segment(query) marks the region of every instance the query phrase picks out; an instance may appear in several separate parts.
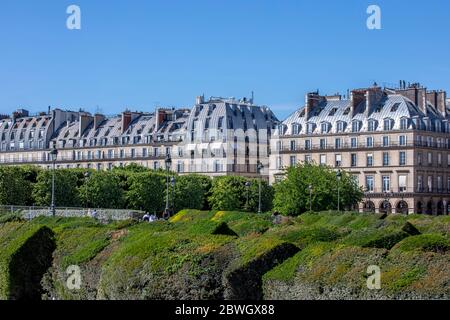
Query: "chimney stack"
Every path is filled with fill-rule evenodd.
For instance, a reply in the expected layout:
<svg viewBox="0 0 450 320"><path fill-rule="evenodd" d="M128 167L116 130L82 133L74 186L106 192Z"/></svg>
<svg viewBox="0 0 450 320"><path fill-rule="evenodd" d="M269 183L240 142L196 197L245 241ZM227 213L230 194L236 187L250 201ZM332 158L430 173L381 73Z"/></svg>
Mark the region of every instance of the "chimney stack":
<svg viewBox="0 0 450 320"><path fill-rule="evenodd" d="M96 131L100 125L106 118L104 115L100 114L98 114L98 113L94 115L94 128Z"/></svg>
<svg viewBox="0 0 450 320"><path fill-rule="evenodd" d="M448 115L446 103L447 100L446 91L440 91L437 93L436 104L437 111L440 112L443 117L447 117Z"/></svg>
<svg viewBox="0 0 450 320"><path fill-rule="evenodd" d="M204 95L200 96L197 96L196 99L196 105L201 104L205 103L204 102Z"/></svg>
<svg viewBox="0 0 450 320"><path fill-rule="evenodd" d="M380 103L384 95L384 92L381 87L378 87L375 83L374 86L366 89L365 98L366 98L366 102L365 117L369 117Z"/></svg>
<svg viewBox="0 0 450 320"><path fill-rule="evenodd" d="M94 119L93 118L93 117L88 114L81 113L79 116L79 137L81 137L84 132L92 123Z"/></svg>
<svg viewBox="0 0 450 320"><path fill-rule="evenodd" d="M351 117L353 117L354 116L356 112L356 108L363 102L366 100L366 91L362 90L352 90L350 96L351 104L350 109L351 107Z"/></svg>
<svg viewBox="0 0 450 320"><path fill-rule="evenodd" d="M306 119L309 119L312 115L315 108L317 108L320 103L326 99L322 96L320 96L318 90L317 92L307 93L305 97L305 105L306 105L305 109L305 113Z"/></svg>

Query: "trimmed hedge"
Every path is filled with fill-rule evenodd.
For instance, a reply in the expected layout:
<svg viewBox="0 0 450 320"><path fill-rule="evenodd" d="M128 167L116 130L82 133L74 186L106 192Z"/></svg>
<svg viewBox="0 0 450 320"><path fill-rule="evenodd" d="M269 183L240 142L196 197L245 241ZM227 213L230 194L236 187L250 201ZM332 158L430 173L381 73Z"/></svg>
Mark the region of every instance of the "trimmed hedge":
<svg viewBox="0 0 450 320"><path fill-rule="evenodd" d="M7 223L9 224L0 224L0 241L3 247L0 253L0 299L39 299L42 292L40 285L40 281L45 272L50 267L52 253L55 247L54 240L54 234L48 227L29 224Z"/></svg>

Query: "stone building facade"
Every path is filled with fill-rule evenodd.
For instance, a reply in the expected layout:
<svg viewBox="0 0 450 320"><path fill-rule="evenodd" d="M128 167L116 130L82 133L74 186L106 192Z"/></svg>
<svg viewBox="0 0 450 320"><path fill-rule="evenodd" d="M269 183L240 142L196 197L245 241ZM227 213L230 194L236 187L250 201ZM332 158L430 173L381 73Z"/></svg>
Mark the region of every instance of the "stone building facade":
<svg viewBox="0 0 450 320"><path fill-rule="evenodd" d="M376 85L372 87L352 91L349 99L344 99L340 96L322 96L317 92L307 94L305 104L281 124L275 131L271 140L270 171L271 183L283 177L283 169L299 162L312 162L351 172L356 182L365 190L363 203L357 204L360 211L367 211L371 212L447 214L450 210L450 137L449 114L446 104L446 93L442 91L429 91L418 84L396 89L382 88Z"/></svg>
<svg viewBox="0 0 450 320"><path fill-rule="evenodd" d="M153 112L138 112L126 111L111 117L79 111L65 111L56 109L31 117L25 109L18 110L11 115L0 115L0 165L28 164L51 168L52 164L49 152L55 146L58 151L56 166L60 168L89 168L105 170L134 163L153 169L165 168L166 155L171 154L171 170L180 174L197 173L211 176L226 175L240 175L267 179L272 183L282 178L286 167L302 162L311 162L349 171L365 192L363 202L355 205L361 211L442 214L450 212L450 145L449 102L444 91L430 91L418 84L405 86L404 82L399 88L392 89L376 86L353 90L346 100L339 95L327 96L314 92L306 95L305 104L281 123L267 106L256 106L251 99L242 99L199 96L193 108L158 108Z"/></svg>
<svg viewBox="0 0 450 320"><path fill-rule="evenodd" d="M256 170L256 165L259 160L266 169L260 172L268 180L269 140L271 132L279 122L269 108L254 105L252 99L212 98L207 101L199 96L193 109L157 108L156 112L148 113L126 111L117 116L109 117L99 114L92 115L86 112L74 112L57 109L31 117L26 110L18 110L11 116L0 116L0 165L30 164L50 168L52 163L49 151L55 146L58 151L56 168L74 168L111 169L116 166L124 166L134 163L153 169L165 169L166 154L170 154L172 161L171 170L180 173L198 173L212 176L236 174L255 177L260 175Z"/></svg>

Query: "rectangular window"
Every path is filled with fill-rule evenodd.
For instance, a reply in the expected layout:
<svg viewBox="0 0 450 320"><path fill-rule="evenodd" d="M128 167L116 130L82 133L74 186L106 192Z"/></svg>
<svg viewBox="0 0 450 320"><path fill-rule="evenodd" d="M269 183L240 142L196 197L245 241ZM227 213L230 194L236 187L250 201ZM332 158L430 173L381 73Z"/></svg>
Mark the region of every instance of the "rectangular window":
<svg viewBox="0 0 450 320"><path fill-rule="evenodd" d="M183 171L183 163L182 161L178 161L177 164L177 171L178 173L182 173Z"/></svg>
<svg viewBox="0 0 450 320"><path fill-rule="evenodd" d="M311 150L311 140L305 140L305 150Z"/></svg>
<svg viewBox="0 0 450 320"><path fill-rule="evenodd" d="M391 188L390 190L390 176L382 176L382 188L383 192L390 192Z"/></svg>
<svg viewBox="0 0 450 320"><path fill-rule="evenodd" d="M372 146L373 148L373 137L367 137L366 141L367 147L371 148Z"/></svg>
<svg viewBox="0 0 450 320"><path fill-rule="evenodd" d="M418 153L417 158L417 162L419 166L422 165L422 153Z"/></svg>
<svg viewBox="0 0 450 320"><path fill-rule="evenodd" d="M428 152L427 156L428 160L428 165L432 165L433 161L433 156L431 152Z"/></svg>
<svg viewBox="0 0 450 320"><path fill-rule="evenodd" d="M447 186L447 192L450 192L450 177L448 177Z"/></svg>
<svg viewBox="0 0 450 320"><path fill-rule="evenodd" d="M320 165L326 165L326 156L325 154L321 154L320 157Z"/></svg>
<svg viewBox="0 0 450 320"><path fill-rule="evenodd" d="M357 148L357 138L353 137L351 139L351 148Z"/></svg>
<svg viewBox="0 0 450 320"><path fill-rule="evenodd" d="M383 136L382 143L383 143L383 147L389 147L389 137L387 136Z"/></svg>
<svg viewBox="0 0 450 320"><path fill-rule="evenodd" d="M399 137L399 145L402 146L406 146L406 136L402 135L400 136Z"/></svg>
<svg viewBox="0 0 450 320"><path fill-rule="evenodd" d="M432 192L433 190L433 178L432 176L428 176L428 182L427 184L428 192Z"/></svg>
<svg viewBox="0 0 450 320"><path fill-rule="evenodd" d="M296 165L297 163L296 156L290 156L290 165L291 167Z"/></svg>
<svg viewBox="0 0 450 320"><path fill-rule="evenodd" d="M131 158L134 158L136 156L135 149L131 149Z"/></svg>
<svg viewBox="0 0 450 320"><path fill-rule="evenodd" d="M296 149L296 142L297 141L294 140L290 141L290 149L291 151L295 151Z"/></svg>
<svg viewBox="0 0 450 320"><path fill-rule="evenodd" d="M437 178L437 186L438 192L442 192L443 190L443 185L442 178L443 177L439 176Z"/></svg>
<svg viewBox="0 0 450 320"><path fill-rule="evenodd" d="M400 152L399 153L399 165L402 166L406 165L406 152L402 151Z"/></svg>
<svg viewBox="0 0 450 320"><path fill-rule="evenodd" d="M351 154L351 165L352 167L356 167L357 165L357 154Z"/></svg>
<svg viewBox="0 0 450 320"><path fill-rule="evenodd" d="M282 169L282 159L281 157L277 157L276 168L279 169L277 170Z"/></svg>
<svg viewBox="0 0 450 320"><path fill-rule="evenodd" d="M420 192L423 192L423 176L418 176L417 183L417 188L418 190L416 191Z"/></svg>
<svg viewBox="0 0 450 320"><path fill-rule="evenodd" d="M366 192L373 192L374 190L374 176L366 176Z"/></svg>
<svg viewBox="0 0 450 320"><path fill-rule="evenodd" d="M147 155L148 149L146 148L142 148L142 157L147 157Z"/></svg>
<svg viewBox="0 0 450 320"><path fill-rule="evenodd" d="M305 163L311 163L312 162L311 155L305 155Z"/></svg>
<svg viewBox="0 0 450 320"><path fill-rule="evenodd" d="M389 166L389 153L387 152L383 152L383 166Z"/></svg>
<svg viewBox="0 0 450 320"><path fill-rule="evenodd" d="M326 139L320 139L320 149L326 149Z"/></svg>
<svg viewBox="0 0 450 320"><path fill-rule="evenodd" d="M405 175L400 175L399 178L399 192L406 192L407 190L407 176Z"/></svg>
<svg viewBox="0 0 450 320"><path fill-rule="evenodd" d="M373 154L367 154L367 167L372 167L373 165Z"/></svg>
<svg viewBox="0 0 450 320"><path fill-rule="evenodd" d="M281 151L282 149L282 141L277 141L276 143L276 147L277 151Z"/></svg>
<svg viewBox="0 0 450 320"><path fill-rule="evenodd" d="M437 157L438 161L438 166L441 166L442 164L442 153L438 153Z"/></svg>
<svg viewBox="0 0 450 320"><path fill-rule="evenodd" d="M335 147L336 149L340 149L341 147L341 138L336 138L335 141Z"/></svg>
<svg viewBox="0 0 450 320"><path fill-rule="evenodd" d="M341 154L336 154L335 157L335 166L337 167L341 167L342 163L342 158Z"/></svg>

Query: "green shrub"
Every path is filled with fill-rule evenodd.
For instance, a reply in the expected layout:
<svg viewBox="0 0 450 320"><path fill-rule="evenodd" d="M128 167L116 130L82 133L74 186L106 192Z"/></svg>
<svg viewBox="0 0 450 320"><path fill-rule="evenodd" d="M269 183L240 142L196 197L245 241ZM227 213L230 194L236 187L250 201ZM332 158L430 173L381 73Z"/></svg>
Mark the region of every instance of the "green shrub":
<svg viewBox="0 0 450 320"><path fill-rule="evenodd" d="M17 213L9 213L1 214L0 212L0 224L6 223L9 222L21 222L25 221L25 220L22 215L23 214Z"/></svg>
<svg viewBox="0 0 450 320"><path fill-rule="evenodd" d="M438 234L423 234L409 237L396 244L393 250L398 250L407 252L410 251L427 251L439 253L445 253L450 250L450 243L449 239L445 237Z"/></svg>
<svg viewBox="0 0 450 320"><path fill-rule="evenodd" d="M51 261L51 254L54 249L53 234L49 228L32 224L14 223L8 223L0 226L0 243L2 243L2 250L0 250L0 299L12 299L27 298L38 299L40 290L39 279L50 265Z"/></svg>

